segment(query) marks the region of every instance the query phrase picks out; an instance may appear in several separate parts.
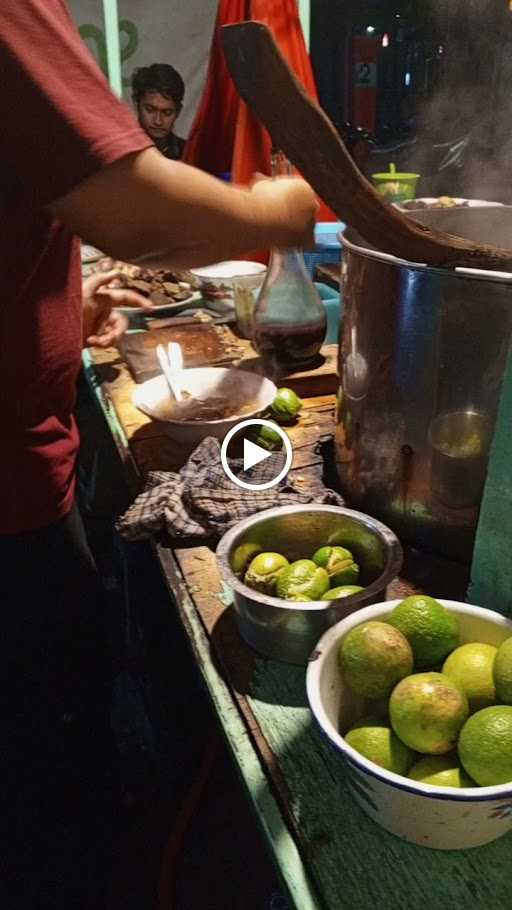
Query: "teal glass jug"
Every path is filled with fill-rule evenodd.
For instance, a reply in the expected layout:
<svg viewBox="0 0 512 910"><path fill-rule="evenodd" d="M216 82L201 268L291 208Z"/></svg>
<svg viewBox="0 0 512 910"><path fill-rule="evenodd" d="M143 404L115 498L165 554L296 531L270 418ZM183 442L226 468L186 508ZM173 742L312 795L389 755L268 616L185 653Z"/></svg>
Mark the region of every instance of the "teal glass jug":
<svg viewBox="0 0 512 910"><path fill-rule="evenodd" d="M325 337L327 325L325 309L306 267L302 253L299 249L274 249L271 254L266 276L258 297L253 318L253 344L271 375L282 375L310 368L320 363L319 355ZM272 154L272 177L287 176L291 173L290 164L280 151Z"/></svg>

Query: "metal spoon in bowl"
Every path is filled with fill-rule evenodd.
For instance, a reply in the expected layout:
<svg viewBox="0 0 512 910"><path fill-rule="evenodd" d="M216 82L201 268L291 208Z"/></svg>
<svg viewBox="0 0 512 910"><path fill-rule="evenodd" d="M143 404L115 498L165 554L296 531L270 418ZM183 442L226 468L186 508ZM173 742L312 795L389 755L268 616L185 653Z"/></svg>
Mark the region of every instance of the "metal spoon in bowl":
<svg viewBox="0 0 512 910"><path fill-rule="evenodd" d="M177 402L182 401L181 389L177 375L178 371L181 370L183 363L181 348L179 344L170 342L168 346L168 354L161 343L155 349L160 366L168 384L171 393Z"/></svg>

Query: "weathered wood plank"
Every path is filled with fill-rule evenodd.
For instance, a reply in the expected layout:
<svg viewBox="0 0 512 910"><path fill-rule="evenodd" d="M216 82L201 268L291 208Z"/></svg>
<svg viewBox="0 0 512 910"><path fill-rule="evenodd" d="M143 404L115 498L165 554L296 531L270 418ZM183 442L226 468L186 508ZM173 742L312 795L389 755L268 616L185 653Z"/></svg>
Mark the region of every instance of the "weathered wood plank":
<svg viewBox="0 0 512 910"><path fill-rule="evenodd" d="M123 431L127 446L136 460L139 471L143 478L150 470L178 471L195 447L178 445L158 421L153 421L134 406L132 400L135 384L126 366L121 360L117 348L103 349L91 349L87 355L96 372L96 380L102 391L103 401L109 400L116 412L119 425ZM314 449L323 440L332 435L333 429L334 395L323 394L318 397L305 397L301 415L294 425L285 427L294 448L294 469L301 469L322 462L322 455Z"/></svg>
<svg viewBox="0 0 512 910"><path fill-rule="evenodd" d="M411 910L426 903L430 910L457 910L470 905L474 910L505 909L511 905L507 870L512 857L512 834L474 851L433 851L403 842L375 825L354 802L347 787L344 766L340 758L318 732L307 707L303 670L270 661L258 661L249 702L264 737L274 754L279 756L280 769L291 793L296 835L308 868L327 906L333 910L365 910L376 905L389 910Z"/></svg>
<svg viewBox="0 0 512 910"><path fill-rule="evenodd" d="M177 606L196 658L197 663L220 721L224 735L234 757L261 826L296 910L327 910L312 885L290 832L265 770L270 765L262 764L254 747L253 732L256 722L247 723L248 715L240 712L230 684L226 680L216 661L211 659L211 647L210 640L173 555L169 549L158 546L156 551L164 572L171 596Z"/></svg>
<svg viewBox="0 0 512 910"><path fill-rule="evenodd" d="M317 396L335 394L338 388L337 363L338 346L334 344L327 344L322 346L320 354L320 361L315 368L271 377L279 387L289 387L301 396ZM249 342L245 341L245 352L243 357L239 362L239 366L244 369L261 374L265 372L261 359L254 350Z"/></svg>

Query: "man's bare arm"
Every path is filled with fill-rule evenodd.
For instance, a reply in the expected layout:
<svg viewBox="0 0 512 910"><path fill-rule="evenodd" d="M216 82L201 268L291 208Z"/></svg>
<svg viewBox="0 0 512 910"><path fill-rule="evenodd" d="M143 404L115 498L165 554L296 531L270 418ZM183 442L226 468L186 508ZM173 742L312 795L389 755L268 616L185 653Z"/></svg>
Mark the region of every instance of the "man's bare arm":
<svg viewBox="0 0 512 910"><path fill-rule="evenodd" d="M236 188L188 165L168 160L152 147L125 157L101 170L51 206L51 210L74 233L116 259L163 265L189 267L206 264L242 254L257 248L303 246L312 245L316 201L313 192L305 182L295 178L258 182L250 189Z"/></svg>

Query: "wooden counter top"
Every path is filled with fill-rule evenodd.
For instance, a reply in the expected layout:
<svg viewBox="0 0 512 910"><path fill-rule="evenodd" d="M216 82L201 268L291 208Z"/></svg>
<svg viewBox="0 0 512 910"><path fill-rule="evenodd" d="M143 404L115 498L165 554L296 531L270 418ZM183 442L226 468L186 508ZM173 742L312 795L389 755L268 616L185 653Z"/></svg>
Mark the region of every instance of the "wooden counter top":
<svg viewBox="0 0 512 910"><path fill-rule="evenodd" d="M474 910L509 909L508 865L512 854L512 835L473 851L444 852L425 849L400 841L371 822L350 797L341 760L319 734L307 706L303 668L260 658L240 640L212 550L206 546L154 545L171 596L186 631L218 717L295 910L366 910L376 904L384 910L412 910L426 902L430 910L460 910L467 905ZM133 383L116 350L90 350L83 356L87 377L106 418L119 453L126 478L135 494L148 470L178 470L186 456L160 428L135 409L131 402ZM295 453L293 482L305 485L325 475L332 484L334 395L306 396L302 418L289 432ZM463 600L467 583L468 569L406 550L403 574L388 589L388 597L401 597L419 589Z"/></svg>

